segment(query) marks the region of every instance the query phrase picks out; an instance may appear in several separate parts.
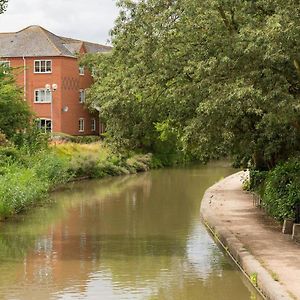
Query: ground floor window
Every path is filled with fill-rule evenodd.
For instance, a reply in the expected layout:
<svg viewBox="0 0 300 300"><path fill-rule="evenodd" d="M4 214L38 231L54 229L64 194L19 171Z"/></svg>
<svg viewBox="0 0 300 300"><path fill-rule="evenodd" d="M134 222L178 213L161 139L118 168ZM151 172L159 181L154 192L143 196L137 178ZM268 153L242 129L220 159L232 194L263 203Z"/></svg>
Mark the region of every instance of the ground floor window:
<svg viewBox="0 0 300 300"><path fill-rule="evenodd" d="M99 125L99 133L102 134L105 132L105 125L104 124L100 122Z"/></svg>
<svg viewBox="0 0 300 300"><path fill-rule="evenodd" d="M92 132L96 131L96 119L94 118L92 119L91 120L91 131L94 131Z"/></svg>
<svg viewBox="0 0 300 300"><path fill-rule="evenodd" d="M38 119L36 120L37 126L41 131L46 133L47 132L51 132L52 130L52 120L50 119Z"/></svg>
<svg viewBox="0 0 300 300"><path fill-rule="evenodd" d="M85 122L83 118L80 118L79 121L79 132L84 132L84 124L85 126L84 122Z"/></svg>

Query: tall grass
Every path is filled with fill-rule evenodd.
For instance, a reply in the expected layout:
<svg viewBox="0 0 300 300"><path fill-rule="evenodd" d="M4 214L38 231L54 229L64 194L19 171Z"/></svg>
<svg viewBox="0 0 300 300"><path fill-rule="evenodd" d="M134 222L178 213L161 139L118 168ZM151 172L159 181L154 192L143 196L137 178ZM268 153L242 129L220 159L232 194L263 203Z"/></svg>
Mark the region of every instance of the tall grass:
<svg viewBox="0 0 300 300"><path fill-rule="evenodd" d="M40 204L47 198L48 192L60 185L65 183L75 178L102 178L108 176L125 175L149 170L152 162L152 155L131 155L130 157L113 154L109 148L100 143L87 144L65 143L66 144L53 145L49 148L40 150L33 154L27 149L19 149L12 147L0 148L0 218L5 218Z"/></svg>

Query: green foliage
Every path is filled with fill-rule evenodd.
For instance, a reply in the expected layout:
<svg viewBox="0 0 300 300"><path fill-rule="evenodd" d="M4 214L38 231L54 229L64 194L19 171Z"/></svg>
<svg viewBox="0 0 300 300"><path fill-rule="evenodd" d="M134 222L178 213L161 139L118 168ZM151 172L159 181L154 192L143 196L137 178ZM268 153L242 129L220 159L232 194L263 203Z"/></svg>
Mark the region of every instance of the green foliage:
<svg viewBox="0 0 300 300"><path fill-rule="evenodd" d="M77 144L71 143L56 145L48 147L38 142L40 138L39 133L37 135L30 138L26 135L21 135L23 143L19 144L18 148L11 145L4 147L0 147L0 218L5 218L40 204L42 200L47 198L48 192L60 185L65 183L75 178L80 178L84 177L93 178L102 178L106 176L110 176L125 175L149 170L152 163L152 155L139 155L131 154L127 156L112 154L110 150L104 145L99 143L89 144ZM156 160L155 164L160 164Z"/></svg>
<svg viewBox="0 0 300 300"><path fill-rule="evenodd" d="M129 158L122 157L120 158L113 155L104 160L100 159L101 158L94 153L80 153L72 157L70 164L70 170L75 173L75 176L78 177L101 178L106 176L110 176L125 175L149 170L151 165L152 157L151 155L135 155Z"/></svg>
<svg viewBox="0 0 300 300"><path fill-rule="evenodd" d="M56 187L57 185L65 183L69 181L73 176L73 174L70 169L68 159L57 156L54 152L44 151L37 154L39 155L33 157L30 161L29 166L38 176L41 181L47 182L50 188Z"/></svg>
<svg viewBox="0 0 300 300"><path fill-rule="evenodd" d="M242 189L246 191L250 191L250 182L249 178L247 178L243 180L242 185Z"/></svg>
<svg viewBox="0 0 300 300"><path fill-rule="evenodd" d="M280 164L267 174L264 185L265 187L263 197L263 205L266 209L268 213L277 219L282 221L283 219L295 217L295 204L300 202L300 162L299 158L295 158Z"/></svg>
<svg viewBox="0 0 300 300"><path fill-rule="evenodd" d="M6 11L7 7L8 0L1 0L0 3L0 14L1 14Z"/></svg>
<svg viewBox="0 0 300 300"><path fill-rule="evenodd" d="M4 175L0 176L0 216L4 218L28 208L40 201L46 194L48 187L48 183L45 181L41 181L38 176L33 170L27 169L11 168L11 172L9 172Z"/></svg>
<svg viewBox="0 0 300 300"><path fill-rule="evenodd" d="M257 286L258 282L257 284L257 280L258 274L256 273L252 273L250 276L250 280L253 285L256 286Z"/></svg>
<svg viewBox="0 0 300 300"><path fill-rule="evenodd" d="M268 171L261 171L253 169L250 169L250 190L254 191L258 191L261 197L264 189L264 185L266 178L267 174L268 176Z"/></svg>
<svg viewBox="0 0 300 300"><path fill-rule="evenodd" d="M0 168L0 217L4 218L20 212L40 203L40 200L46 197L48 191L59 184L69 181L72 175L69 169L69 165L66 159L61 158L54 154L48 151L40 152L33 156L26 156L22 150L18 150L15 148L0 149L0 158L6 157L6 159L1 159Z"/></svg>
<svg viewBox="0 0 300 300"><path fill-rule="evenodd" d="M29 126L25 129L27 130L16 133L11 139L14 144L20 149L21 149L25 152L30 155L32 155L36 153L41 150L47 149L48 147L49 135L45 133L38 129L38 127L34 124Z"/></svg>
<svg viewBox="0 0 300 300"><path fill-rule="evenodd" d="M299 107L300 85L300 61L299 54L300 42L299 5L292 0L226 1L221 0L207 1L190 0L180 1L147 0L137 1L119 0L120 15L112 32L112 40L114 48L110 54L103 54L87 57L84 62L94 70L95 84L89 92L89 102L101 108L101 117L105 120L107 127L107 138L120 148L141 149L145 151L154 151L158 142L169 142L176 149L203 160L228 155L236 156L243 165L247 165L250 160L256 168L263 170L272 169L279 161L291 156L300 145L300 111Z"/></svg>
<svg viewBox="0 0 300 300"><path fill-rule="evenodd" d="M9 143L7 139L6 138L5 134L4 134L0 132L0 147L7 146Z"/></svg>
<svg viewBox="0 0 300 300"><path fill-rule="evenodd" d="M14 134L23 130L29 125L31 114L30 110L27 104L23 99L21 90L17 86L13 77L3 66L0 66L0 128L1 132L5 134L7 138L11 138ZM0 12L1 10L1 2L0 4Z"/></svg>
<svg viewBox="0 0 300 300"><path fill-rule="evenodd" d="M88 144L98 142L100 142L101 138L98 136L73 136L63 133L54 133L52 136L52 140L54 141L58 141L83 144Z"/></svg>

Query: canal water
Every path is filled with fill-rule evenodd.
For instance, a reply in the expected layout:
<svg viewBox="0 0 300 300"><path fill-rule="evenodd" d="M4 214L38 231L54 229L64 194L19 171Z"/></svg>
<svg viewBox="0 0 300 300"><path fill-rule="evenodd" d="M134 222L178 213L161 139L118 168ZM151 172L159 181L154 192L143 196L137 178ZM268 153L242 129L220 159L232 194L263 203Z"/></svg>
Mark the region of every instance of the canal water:
<svg viewBox="0 0 300 300"><path fill-rule="evenodd" d="M137 175L71 184L64 190L53 193L51 197L55 202L46 207L35 209L30 213L0 225L0 299L20 299L41 300L53 299L152 300L157 299L168 300L232 300L261 299L226 255L218 247L201 222L199 216L200 203L205 190L217 181L235 171L221 162L213 165L159 170Z"/></svg>

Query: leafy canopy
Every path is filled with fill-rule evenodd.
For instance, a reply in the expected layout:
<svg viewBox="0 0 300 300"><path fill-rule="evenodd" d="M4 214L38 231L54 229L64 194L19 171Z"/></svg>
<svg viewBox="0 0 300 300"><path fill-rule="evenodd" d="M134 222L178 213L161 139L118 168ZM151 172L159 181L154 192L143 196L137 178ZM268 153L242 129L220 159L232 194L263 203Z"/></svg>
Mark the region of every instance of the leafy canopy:
<svg viewBox="0 0 300 300"><path fill-rule="evenodd" d="M1 14L6 11L7 7L8 0L0 0L0 14Z"/></svg>
<svg viewBox="0 0 300 300"><path fill-rule="evenodd" d="M5 66L0 66L0 132L4 133L8 138L10 138L20 131L28 127L29 123L30 123L31 113L28 106L24 100L23 102L22 94L21 90L17 86L13 77Z"/></svg>
<svg viewBox="0 0 300 300"><path fill-rule="evenodd" d="M299 55L300 43L300 10L299 1L289 0L151 0L134 1L122 0L118 2L121 11L112 34L113 51L109 54L98 55L87 58L87 63L94 69L95 83L90 92L90 102L101 108L101 115L106 120L108 134L115 143L131 148L141 147L148 150L154 150L158 142L171 142L172 146L201 159L207 159L223 155L232 155L242 162L252 161L258 168L271 168L279 161L297 152L300 145L300 116L299 93L300 59Z"/></svg>

